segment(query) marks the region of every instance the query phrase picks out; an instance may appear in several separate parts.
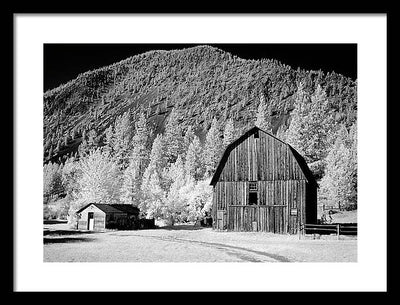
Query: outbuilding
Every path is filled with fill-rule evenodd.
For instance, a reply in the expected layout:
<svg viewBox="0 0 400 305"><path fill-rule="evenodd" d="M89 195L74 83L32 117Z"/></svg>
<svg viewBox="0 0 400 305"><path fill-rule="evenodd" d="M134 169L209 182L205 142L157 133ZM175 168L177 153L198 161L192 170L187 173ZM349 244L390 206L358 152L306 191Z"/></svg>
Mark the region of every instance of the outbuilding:
<svg viewBox="0 0 400 305"><path fill-rule="evenodd" d="M298 232L300 224L315 224L317 220L317 184L303 157L291 146L257 127L253 127L229 145L226 149L219 163L210 183L213 187L213 203L212 208L213 228L218 230L239 231L258 231L294 234Z"/></svg>
<svg viewBox="0 0 400 305"><path fill-rule="evenodd" d="M107 229L134 229L138 222L139 216L139 208L132 205L124 204L108 204L90 203L76 212L78 220L77 221L77 230L92 230L97 231Z"/></svg>

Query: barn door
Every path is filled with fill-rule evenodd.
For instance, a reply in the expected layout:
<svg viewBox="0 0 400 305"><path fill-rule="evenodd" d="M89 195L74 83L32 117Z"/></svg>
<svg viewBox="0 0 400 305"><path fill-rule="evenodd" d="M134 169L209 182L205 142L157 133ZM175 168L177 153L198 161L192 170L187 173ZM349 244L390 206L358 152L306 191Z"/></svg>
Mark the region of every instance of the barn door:
<svg viewBox="0 0 400 305"><path fill-rule="evenodd" d="M224 210L218 210L217 213L217 229L220 230L225 230L226 228L226 211Z"/></svg>
<svg viewBox="0 0 400 305"><path fill-rule="evenodd" d="M264 206L260 206L259 213L258 218L259 216L259 223L260 231L270 232L275 233L287 233L287 205L266 205Z"/></svg>
<svg viewBox="0 0 400 305"><path fill-rule="evenodd" d="M89 212L88 215L88 230L94 230L94 212Z"/></svg>

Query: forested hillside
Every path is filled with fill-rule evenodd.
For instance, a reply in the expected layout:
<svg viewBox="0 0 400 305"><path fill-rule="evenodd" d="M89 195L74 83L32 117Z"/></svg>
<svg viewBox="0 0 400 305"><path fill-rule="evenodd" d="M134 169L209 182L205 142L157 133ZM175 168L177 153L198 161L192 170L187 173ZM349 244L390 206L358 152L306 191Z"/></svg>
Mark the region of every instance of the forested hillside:
<svg viewBox="0 0 400 305"><path fill-rule="evenodd" d="M195 217L197 212L202 211L210 195L207 183L225 146L242 132L255 124L292 145L304 156L321 185L320 199L355 206L357 177L356 156L357 82L339 74L316 71L295 70L273 59L245 60L213 47L201 46L187 49L170 51L153 51L132 57L118 63L79 75L76 79L44 93L44 139L45 203L62 199L64 209L72 211L88 200L116 201L140 205L145 213L170 219ZM97 181L94 187L90 178L104 174L104 180L114 177L113 181ZM346 177L346 181L337 181L337 176ZM189 198L181 198L184 188ZM101 171L93 174L94 167Z"/></svg>

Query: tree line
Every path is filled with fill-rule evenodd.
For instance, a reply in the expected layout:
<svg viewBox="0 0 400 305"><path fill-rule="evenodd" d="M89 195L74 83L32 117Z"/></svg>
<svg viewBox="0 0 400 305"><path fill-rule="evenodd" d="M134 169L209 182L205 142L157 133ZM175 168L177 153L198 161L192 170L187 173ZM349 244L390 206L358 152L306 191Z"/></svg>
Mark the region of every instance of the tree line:
<svg viewBox="0 0 400 305"><path fill-rule="evenodd" d="M162 219L171 224L178 222L191 221L203 216L210 211L212 199L212 188L209 183L225 148L245 130L232 117L221 123L214 117L204 139L200 139L193 126L183 127L181 123L182 115L178 109L174 109L169 115L163 133L157 133L144 112L135 118L130 110L117 117L104 133L99 135L94 128L85 133L77 154L70 156L63 164L51 163L44 164L44 203L61 202L57 212L68 216L72 224L74 220L74 212L89 202L134 204L139 207L144 217ZM260 89L257 111L253 122L248 127L255 125L293 146L305 159L320 185L318 192L319 201L338 205L343 208L357 208L357 136L356 121L349 126L344 122L338 122L335 118L337 112L331 110L329 99L324 89L320 86L313 92L306 91L301 83L294 96L294 107L287 125L283 124L273 132L273 113L268 95Z"/></svg>
<svg viewBox="0 0 400 305"><path fill-rule="evenodd" d="M74 220L74 213L83 206L91 202L132 204L139 207L144 217L163 219L172 225L177 221L192 221L204 215L211 209L212 189L209 185L210 179L217 165L224 146L218 122L214 119L203 144L191 126L184 130L179 123L179 112L171 111L164 133L154 136L146 116L142 113L133 125L131 112L127 111L121 116L117 117L114 123L108 127L102 146L96 139L96 131L85 133L83 141L79 148L78 153L70 157L61 165L51 162L44 165L44 198L48 204L52 197L62 195L69 201L68 217L72 224ZM233 123L229 122L225 138L233 138Z"/></svg>

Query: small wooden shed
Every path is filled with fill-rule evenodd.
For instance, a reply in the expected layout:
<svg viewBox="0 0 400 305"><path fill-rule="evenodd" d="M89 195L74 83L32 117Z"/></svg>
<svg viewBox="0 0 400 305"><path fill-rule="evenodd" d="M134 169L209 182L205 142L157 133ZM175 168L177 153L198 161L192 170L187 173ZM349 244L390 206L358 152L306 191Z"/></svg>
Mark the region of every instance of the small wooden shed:
<svg viewBox="0 0 400 305"><path fill-rule="evenodd" d="M77 230L95 230L95 231L107 229L134 229L139 217L139 208L132 205L124 204L108 204L90 203L76 212L78 220L77 225Z"/></svg>
<svg viewBox="0 0 400 305"><path fill-rule="evenodd" d="M219 230L242 231L258 231L294 234L298 232L299 225L304 223L315 224L317 220L317 184L303 157L289 145L270 134L254 126L229 145L226 149L219 163L210 183L213 187L213 203L212 208L213 228Z"/></svg>

